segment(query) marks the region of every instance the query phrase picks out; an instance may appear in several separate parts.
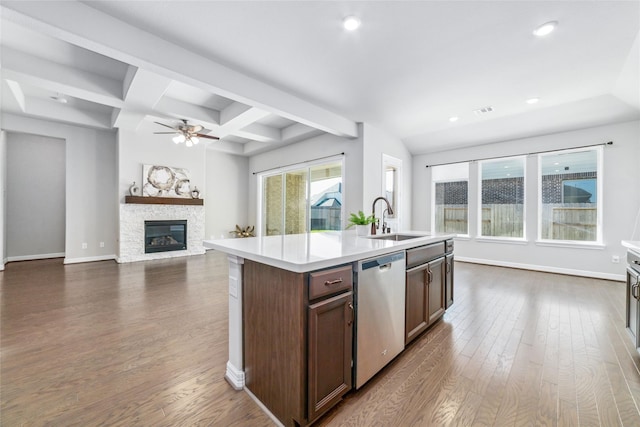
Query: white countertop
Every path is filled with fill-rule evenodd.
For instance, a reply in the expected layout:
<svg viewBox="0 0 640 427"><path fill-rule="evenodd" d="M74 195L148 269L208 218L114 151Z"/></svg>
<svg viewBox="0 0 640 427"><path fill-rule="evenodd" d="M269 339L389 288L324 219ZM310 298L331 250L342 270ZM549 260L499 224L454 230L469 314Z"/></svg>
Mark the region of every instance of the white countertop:
<svg viewBox="0 0 640 427"><path fill-rule="evenodd" d="M407 249L453 238L454 234L431 235L425 232L402 232L398 234L420 235L421 237L400 241L389 241L357 236L355 230L314 233L246 238L237 238L213 240L206 240L202 243L206 248L215 249L226 253L295 272L307 272Z"/></svg>
<svg viewBox="0 0 640 427"><path fill-rule="evenodd" d="M624 240L621 242L623 246L636 252L640 254L640 241L628 241Z"/></svg>

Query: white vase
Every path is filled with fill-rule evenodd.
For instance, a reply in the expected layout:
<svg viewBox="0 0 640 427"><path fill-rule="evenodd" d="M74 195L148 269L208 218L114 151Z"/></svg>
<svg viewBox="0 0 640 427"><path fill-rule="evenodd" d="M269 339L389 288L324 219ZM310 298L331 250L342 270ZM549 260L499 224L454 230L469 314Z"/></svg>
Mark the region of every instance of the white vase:
<svg viewBox="0 0 640 427"><path fill-rule="evenodd" d="M370 225L356 225L356 232L357 236L366 236L370 233L369 232Z"/></svg>

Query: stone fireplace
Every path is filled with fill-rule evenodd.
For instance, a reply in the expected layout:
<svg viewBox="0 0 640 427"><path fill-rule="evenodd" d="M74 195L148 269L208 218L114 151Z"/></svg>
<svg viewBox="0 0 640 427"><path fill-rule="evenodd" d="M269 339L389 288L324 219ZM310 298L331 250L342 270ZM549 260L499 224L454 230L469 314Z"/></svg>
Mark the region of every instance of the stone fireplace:
<svg viewBox="0 0 640 427"><path fill-rule="evenodd" d="M140 204L133 202L120 204L119 247L119 254L117 261L122 263L191 255L204 254L205 250L202 243L205 236L205 217L204 206L164 204ZM155 229L155 245L150 245L150 241L145 236L146 223L153 222L160 227ZM183 223L186 237L181 244L178 234L177 223ZM175 228L165 228L172 222ZM147 251L149 246L157 246L150 251ZM164 245L168 245L170 247L159 248ZM178 242L173 244L172 239Z"/></svg>

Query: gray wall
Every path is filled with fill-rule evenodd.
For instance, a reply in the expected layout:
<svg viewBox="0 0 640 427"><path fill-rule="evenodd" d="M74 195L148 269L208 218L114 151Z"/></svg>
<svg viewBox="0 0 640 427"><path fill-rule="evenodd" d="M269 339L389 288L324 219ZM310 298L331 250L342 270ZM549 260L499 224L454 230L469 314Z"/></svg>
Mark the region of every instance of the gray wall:
<svg viewBox="0 0 640 427"><path fill-rule="evenodd" d="M637 240L640 236L632 236L636 216L640 210L640 193L637 189L638 180L637 169L640 162L640 121L633 121L624 123L597 127L487 145L418 156L414 156L413 226L418 229L430 230L431 200L431 169L424 166L442 163L464 161L495 156L518 155L538 151L561 149L613 141L615 145L604 147L602 176L603 186L603 245L598 247L573 245L553 245L537 242L537 206L538 190L537 175L538 171L537 156L533 155L527 157L525 201L526 242L497 242L476 238L478 192L471 190L469 196L469 227L472 238L466 239L461 238L456 240L456 253L460 258L485 263L563 273L615 279L622 279L625 272L625 250L620 240ZM477 163L471 162L469 174L469 189L477 188ZM612 263L612 256L620 256L621 263Z"/></svg>
<svg viewBox="0 0 640 427"><path fill-rule="evenodd" d="M7 209L6 218L7 230L6 239L7 257L8 261L63 256L65 248L65 140L22 133L7 133L7 175Z"/></svg>
<svg viewBox="0 0 640 427"><path fill-rule="evenodd" d="M66 143L65 170L66 170L65 185L66 200L65 207L65 263L81 262L115 258L116 242L118 233L117 226L117 209L116 140L115 132L84 128L25 117L3 114L2 121L4 130L11 132L28 133L64 139ZM87 248L83 250L82 243L87 243ZM100 247L100 242L104 242L104 246Z"/></svg>
<svg viewBox="0 0 640 427"><path fill-rule="evenodd" d="M249 173L249 158L219 152L211 150L206 150L206 191L203 195L205 199L205 220L206 228L205 235L207 239L216 239L233 237L228 232L234 230L236 224L243 227L249 225L247 209L248 203Z"/></svg>

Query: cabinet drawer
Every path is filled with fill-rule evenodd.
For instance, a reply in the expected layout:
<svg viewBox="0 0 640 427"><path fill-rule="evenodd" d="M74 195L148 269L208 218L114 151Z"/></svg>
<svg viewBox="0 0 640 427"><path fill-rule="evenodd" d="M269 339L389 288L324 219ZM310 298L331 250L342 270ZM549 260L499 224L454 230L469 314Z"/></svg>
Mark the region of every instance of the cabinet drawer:
<svg viewBox="0 0 640 427"><path fill-rule="evenodd" d="M452 253L454 248L454 242L451 238L450 240L445 241L445 250L447 254Z"/></svg>
<svg viewBox="0 0 640 427"><path fill-rule="evenodd" d="M411 268L418 265L428 262L436 258L443 256L445 252L445 244L442 242L424 246L418 248L412 249L406 251L407 257L407 269Z"/></svg>
<svg viewBox="0 0 640 427"><path fill-rule="evenodd" d="M353 286L353 278L352 267L350 266L345 266L316 272L310 273L309 284L309 300L313 300L317 298L337 293L344 290L351 290Z"/></svg>

